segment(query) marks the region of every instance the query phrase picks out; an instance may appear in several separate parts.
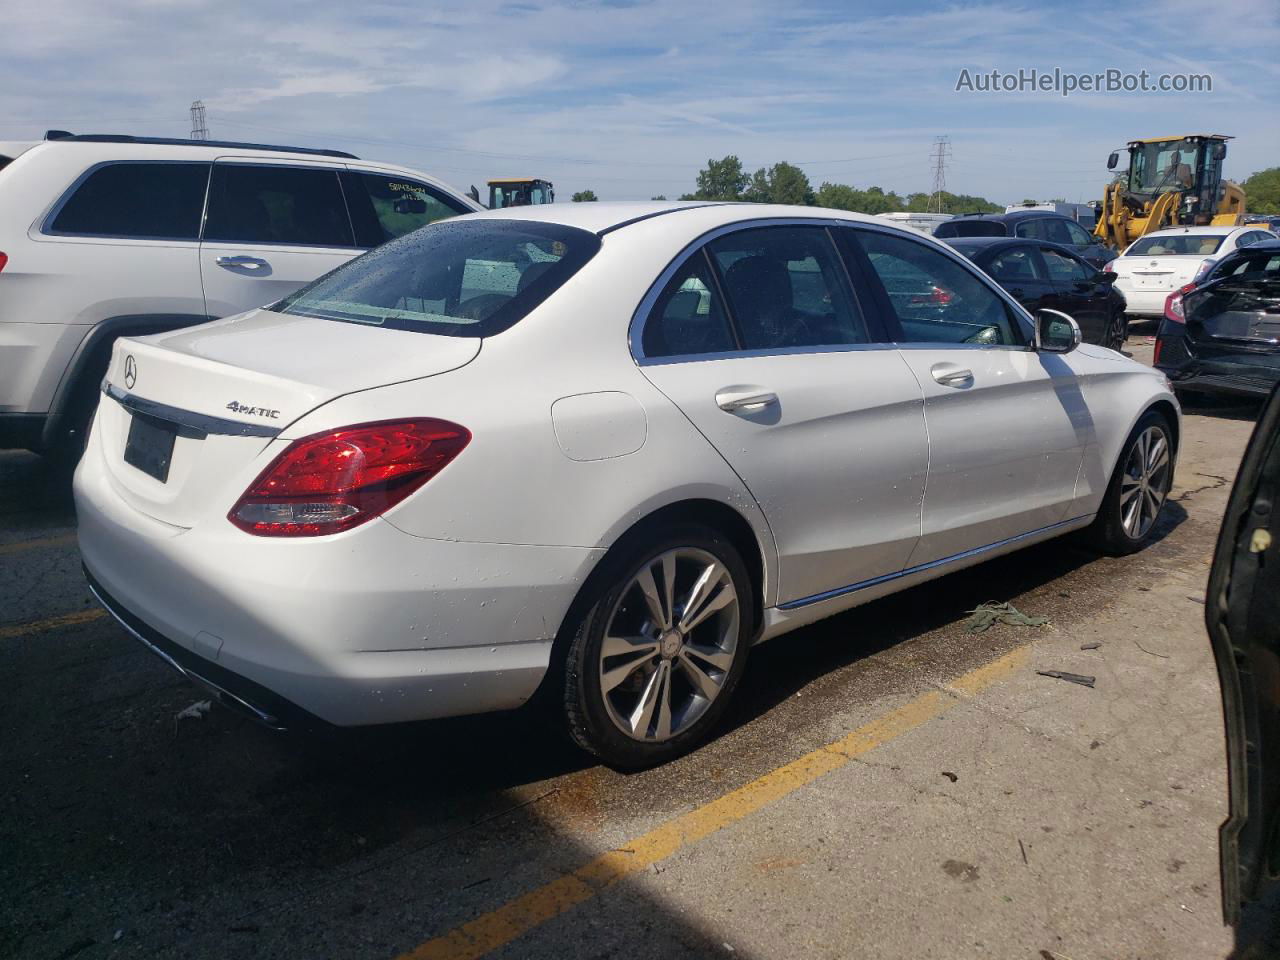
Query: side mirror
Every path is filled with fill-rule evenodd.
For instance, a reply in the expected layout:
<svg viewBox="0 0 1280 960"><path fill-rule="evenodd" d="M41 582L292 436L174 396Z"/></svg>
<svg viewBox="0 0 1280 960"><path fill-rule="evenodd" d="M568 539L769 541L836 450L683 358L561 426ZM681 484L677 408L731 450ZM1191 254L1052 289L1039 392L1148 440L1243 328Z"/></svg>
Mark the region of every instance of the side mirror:
<svg viewBox="0 0 1280 960"><path fill-rule="evenodd" d="M478 204L480 203L480 197L478 189L475 185L471 185L468 195L474 201Z"/></svg>
<svg viewBox="0 0 1280 960"><path fill-rule="evenodd" d="M1035 347L1038 352L1057 353L1068 353L1076 349L1082 341L1081 331L1075 320L1067 314L1047 308L1042 308L1036 312L1036 338Z"/></svg>
<svg viewBox="0 0 1280 960"><path fill-rule="evenodd" d="M1107 163L1107 170L1114 170L1118 164L1119 156L1118 152L1112 152L1109 156Z"/></svg>

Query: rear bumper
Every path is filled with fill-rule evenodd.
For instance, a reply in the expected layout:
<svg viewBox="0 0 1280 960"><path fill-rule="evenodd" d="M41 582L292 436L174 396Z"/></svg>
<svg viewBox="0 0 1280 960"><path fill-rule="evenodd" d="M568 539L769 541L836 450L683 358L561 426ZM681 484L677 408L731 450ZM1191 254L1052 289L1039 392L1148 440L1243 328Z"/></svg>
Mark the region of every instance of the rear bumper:
<svg viewBox="0 0 1280 960"><path fill-rule="evenodd" d="M1226 353L1216 346L1217 356L1204 357L1195 355L1200 346L1177 332L1171 334L1163 327L1159 334L1160 360L1154 365L1167 376L1175 389L1180 390L1260 397L1267 397L1280 381L1280 350L1273 353L1242 351L1238 353Z"/></svg>
<svg viewBox="0 0 1280 960"><path fill-rule="evenodd" d="M1125 312L1130 315L1159 317L1163 315L1165 302L1170 292L1166 290L1152 291L1117 286L1116 289L1123 294L1126 303Z"/></svg>
<svg viewBox="0 0 1280 960"><path fill-rule="evenodd" d="M554 636L599 550L453 542L412 537L380 519L332 537L288 541L249 536L227 523L207 523L191 529L170 526L143 515L119 497L107 476L100 443L94 434L75 476L81 554L90 582L103 603L129 631L193 679L275 727L320 721L337 726L383 724L516 708L532 696L548 667Z"/></svg>

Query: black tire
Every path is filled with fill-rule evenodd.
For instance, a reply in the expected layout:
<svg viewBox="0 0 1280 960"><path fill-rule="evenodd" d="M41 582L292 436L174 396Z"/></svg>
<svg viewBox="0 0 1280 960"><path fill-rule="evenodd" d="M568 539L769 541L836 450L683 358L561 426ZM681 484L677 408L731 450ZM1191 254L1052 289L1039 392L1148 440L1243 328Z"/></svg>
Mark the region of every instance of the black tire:
<svg viewBox="0 0 1280 960"><path fill-rule="evenodd" d="M1170 423L1164 415L1156 411L1148 411L1136 424L1123 446L1097 516L1088 530L1089 539L1100 551L1113 555L1127 555L1142 549L1150 540L1165 506L1173 478L1174 450ZM1135 447L1149 430L1155 430L1162 437L1168 459L1162 476L1158 480L1159 505L1153 519L1143 528L1139 523L1136 535L1132 526L1126 527L1125 502L1122 502L1126 478L1134 455ZM1141 498L1144 494L1141 489L1135 495Z"/></svg>
<svg viewBox="0 0 1280 960"><path fill-rule="evenodd" d="M683 522L670 524L639 541L626 544L609 557L585 589L591 592L583 597L585 612L566 627L567 648L562 660L563 710L571 738L581 747L617 769L636 770L661 764L694 749L707 737L724 713L745 667L749 646L755 634L753 585L744 561L729 539L712 528L695 523ZM640 740L624 732L610 715L600 677L601 651L612 614L625 602L635 577L665 554L675 550L694 550L710 554L727 571L737 598L738 611L736 637L731 664L721 675L719 692L687 728L664 740Z"/></svg>
<svg viewBox="0 0 1280 960"><path fill-rule="evenodd" d="M1114 311L1108 322L1104 336L1104 341L1103 345L1117 352L1121 351L1128 338L1128 327L1127 316L1121 311Z"/></svg>

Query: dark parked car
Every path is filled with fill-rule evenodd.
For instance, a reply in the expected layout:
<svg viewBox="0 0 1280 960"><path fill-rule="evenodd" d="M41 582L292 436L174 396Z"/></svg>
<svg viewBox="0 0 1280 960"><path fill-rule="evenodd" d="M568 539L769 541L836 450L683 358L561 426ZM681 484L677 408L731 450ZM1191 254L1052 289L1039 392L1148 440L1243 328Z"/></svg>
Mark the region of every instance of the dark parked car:
<svg viewBox="0 0 1280 960"><path fill-rule="evenodd" d="M940 224L934 229L934 236L940 239L979 237L1013 237L1047 242L1065 247L1098 269L1116 257L1116 253L1097 241L1090 233L1073 220L1060 214L1038 210L1026 210L999 214L962 216Z"/></svg>
<svg viewBox="0 0 1280 960"><path fill-rule="evenodd" d="M1080 327L1085 341L1119 350L1127 337L1124 296L1112 286L1116 275L1100 271L1067 248L1046 242L996 237L948 238L947 243L981 268L1032 313L1041 308L1051 308L1072 316Z"/></svg>
<svg viewBox="0 0 1280 960"><path fill-rule="evenodd" d="M1224 256L1198 284L1189 284L1168 296L1155 347L1155 366L1166 374L1176 390L1266 396L1280 380L1280 239L1259 242Z"/></svg>
<svg viewBox="0 0 1280 960"><path fill-rule="evenodd" d="M1206 593L1206 621L1220 679L1226 729L1230 812L1219 833L1224 919L1235 926L1240 919L1242 904L1261 900L1280 877L1280 389L1274 391L1254 431L1238 473L1219 536ZM1258 952L1254 943L1237 942L1238 957L1275 956L1273 951Z"/></svg>

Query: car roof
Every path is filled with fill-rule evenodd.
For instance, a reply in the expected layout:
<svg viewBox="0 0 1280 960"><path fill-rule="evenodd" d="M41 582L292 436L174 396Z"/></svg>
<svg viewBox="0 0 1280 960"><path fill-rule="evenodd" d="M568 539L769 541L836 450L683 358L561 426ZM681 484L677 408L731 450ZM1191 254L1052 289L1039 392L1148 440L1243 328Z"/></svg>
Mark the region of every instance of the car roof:
<svg viewBox="0 0 1280 960"><path fill-rule="evenodd" d="M60 131L50 131L44 142L54 143L138 144L197 149L202 148L230 149L331 157L347 159L360 159L353 154L333 149L264 144L253 142L202 140L138 136L123 134L88 134L78 135L66 134Z"/></svg>
<svg viewBox="0 0 1280 960"><path fill-rule="evenodd" d="M979 220L1005 222L1018 221L1028 219L1056 218L1076 222L1070 217L1052 210L1038 209L1025 209L998 213L968 214L958 215L955 220L975 221Z"/></svg>
<svg viewBox="0 0 1280 960"><path fill-rule="evenodd" d="M580 228L598 234L608 233L637 222L701 211L705 220L706 214L714 212L711 218L718 225L753 219L795 218L845 220L870 224L906 233L912 232L883 219L868 215L830 208L738 202L698 201L672 201L662 202L624 201L598 202L562 202L495 209L468 215L475 218L529 220Z"/></svg>

